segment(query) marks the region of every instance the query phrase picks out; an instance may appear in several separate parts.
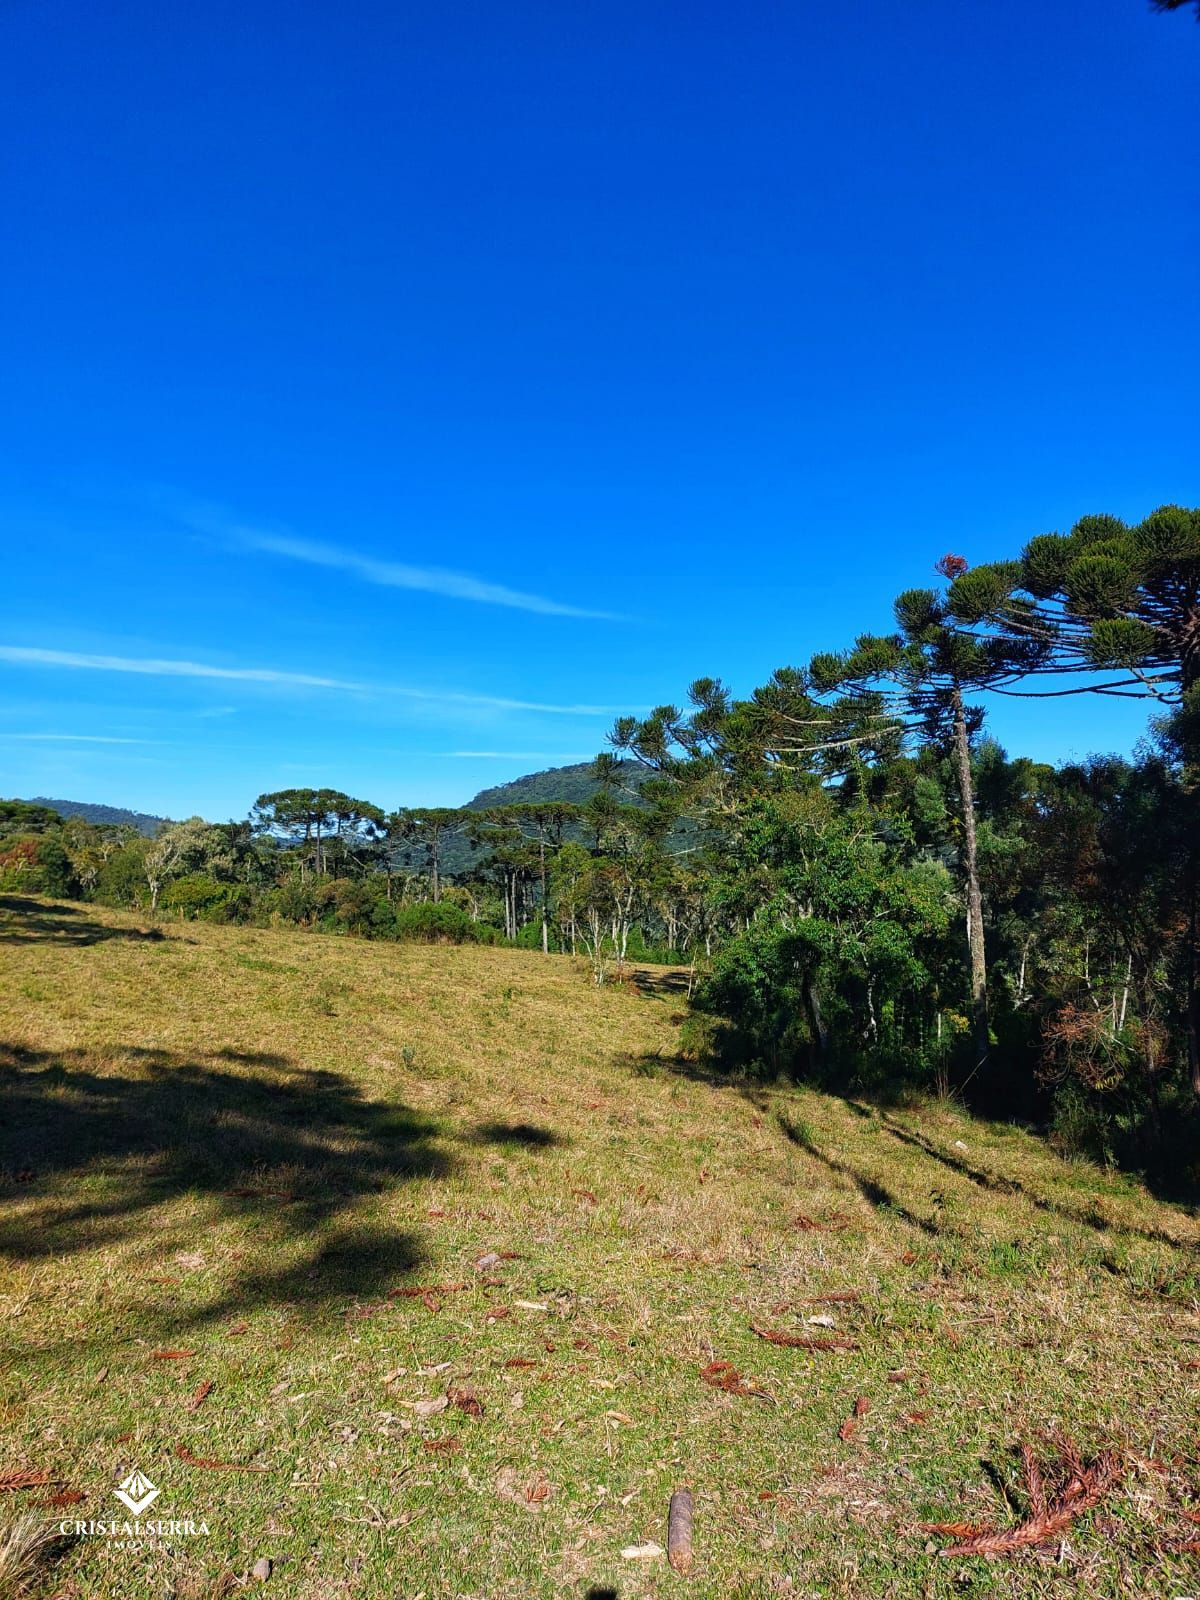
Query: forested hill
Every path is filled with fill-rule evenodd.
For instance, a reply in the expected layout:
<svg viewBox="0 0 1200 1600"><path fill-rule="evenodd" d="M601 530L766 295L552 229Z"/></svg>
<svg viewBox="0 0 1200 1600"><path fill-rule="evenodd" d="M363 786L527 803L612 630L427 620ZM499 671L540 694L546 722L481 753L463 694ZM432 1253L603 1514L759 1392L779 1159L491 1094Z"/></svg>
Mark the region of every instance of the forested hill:
<svg viewBox="0 0 1200 1600"><path fill-rule="evenodd" d="M167 819L154 815L102 804L82 802L43 797L34 797L27 803L49 808L65 818L79 817L90 823L131 826L146 837L153 837Z"/></svg>
<svg viewBox="0 0 1200 1600"><path fill-rule="evenodd" d="M481 791L466 803L465 810L483 810L510 805L559 802L577 804L586 803L603 785L594 777L592 763L586 762L540 771ZM635 760L616 763L613 786L619 798L627 802L636 801L636 791L651 774L649 769Z"/></svg>

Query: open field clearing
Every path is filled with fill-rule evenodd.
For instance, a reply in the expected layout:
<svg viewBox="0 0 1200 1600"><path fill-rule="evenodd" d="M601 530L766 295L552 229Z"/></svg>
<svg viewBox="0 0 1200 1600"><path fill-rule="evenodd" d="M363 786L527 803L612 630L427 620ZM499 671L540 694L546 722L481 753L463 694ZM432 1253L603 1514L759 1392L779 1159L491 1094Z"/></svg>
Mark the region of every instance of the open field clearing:
<svg viewBox="0 0 1200 1600"><path fill-rule="evenodd" d="M168 1537L134 1551L97 1536L60 1548L34 1592L85 1600L230 1594L269 1558L268 1592L293 1597L807 1596L1184 1595L1200 1590L1200 1223L1127 1178L1059 1160L1032 1135L929 1105L892 1109L800 1091L717 1084L676 1055L683 1002L666 975L596 991L581 964L517 950L380 945L297 933L145 922L91 907L9 898L0 912L0 1038L3 1042L0 1517L124 1517L113 1489L137 1468L161 1491L148 1517L206 1520L208 1536ZM992 1555L943 1553L992 1527L1004 1536L1040 1512L1020 1446L1045 1465L1044 1537ZM681 1484L694 1492L693 1566L685 1576L667 1565L666 1505Z"/></svg>

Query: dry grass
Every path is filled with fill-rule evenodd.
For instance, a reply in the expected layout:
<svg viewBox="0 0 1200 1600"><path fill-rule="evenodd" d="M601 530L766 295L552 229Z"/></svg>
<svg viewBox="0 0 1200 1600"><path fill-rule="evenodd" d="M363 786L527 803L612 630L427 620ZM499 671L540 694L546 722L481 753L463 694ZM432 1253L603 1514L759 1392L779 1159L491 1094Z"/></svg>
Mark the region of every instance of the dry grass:
<svg viewBox="0 0 1200 1600"><path fill-rule="evenodd" d="M57 1526L43 1514L23 1511L12 1520L0 1525L0 1600L24 1600L46 1575L55 1550L63 1544Z"/></svg>
<svg viewBox="0 0 1200 1600"><path fill-rule="evenodd" d="M54 1593L79 1599L232 1593L264 1554L276 1562L269 1588L295 1598L663 1595L681 1583L695 1596L1174 1595L1200 1588L1185 1512L1200 1503L1195 1414L1200 1380L1199 1225L1127 1179L1058 1161L1032 1136L931 1106L896 1112L787 1089L755 1090L709 1083L676 1060L678 998L594 988L571 962L527 952L372 945L289 932L168 925L157 940L121 914L43 905L0 911L0 1041L6 1123L0 1151L1 1334L0 1471L48 1470L61 1508L45 1512L46 1488L8 1495L43 1517L114 1517L113 1485L137 1466L163 1491L148 1517L206 1518L210 1535L121 1551L112 1540L80 1540L55 1567ZM1027 1513L1020 1444L1052 1434L1122 1457L1124 1481L1050 1544L1000 1558L946 1557L921 1522L1020 1527ZM623 1548L666 1543L667 1503L682 1483L694 1491L694 1562L685 1581L659 1555L623 1559ZM705 1383L718 1362L739 1386Z"/></svg>

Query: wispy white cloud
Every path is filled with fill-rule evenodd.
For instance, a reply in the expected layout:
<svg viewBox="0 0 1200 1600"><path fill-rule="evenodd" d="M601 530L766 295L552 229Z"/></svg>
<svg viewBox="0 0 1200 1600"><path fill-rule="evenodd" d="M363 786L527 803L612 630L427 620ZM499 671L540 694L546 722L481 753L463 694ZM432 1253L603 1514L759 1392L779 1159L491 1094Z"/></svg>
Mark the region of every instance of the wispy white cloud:
<svg viewBox="0 0 1200 1600"><path fill-rule="evenodd" d="M21 665L36 665L73 669L137 674L160 677L185 677L346 690L361 690L368 686L327 677L261 668L222 667L185 660L134 658L33 647L0 646L0 660Z"/></svg>
<svg viewBox="0 0 1200 1600"><path fill-rule="evenodd" d="M380 559L324 541L312 540L250 525L213 505L174 506L173 515L197 531L251 550L306 564L346 572L371 585L435 594L447 598L565 618L612 621L623 620L612 612L560 601L440 566Z"/></svg>
<svg viewBox="0 0 1200 1600"><path fill-rule="evenodd" d="M0 734L1 740L85 743L112 745L145 745L162 743L160 741L137 738L49 732L19 732Z"/></svg>
<svg viewBox="0 0 1200 1600"><path fill-rule="evenodd" d="M607 716L638 708L583 704L559 704L449 691L437 691L355 681L271 668L216 666L184 659L137 658L36 647L0 645L0 660L16 665L133 674L169 678L186 678L400 697L411 701L575 716Z"/></svg>
<svg viewBox="0 0 1200 1600"><path fill-rule="evenodd" d="M612 621L619 620L614 614L561 602L448 569L382 560L325 543L241 529L242 542L257 550L312 565L346 571L372 585L431 593L451 598L545 615L569 618Z"/></svg>

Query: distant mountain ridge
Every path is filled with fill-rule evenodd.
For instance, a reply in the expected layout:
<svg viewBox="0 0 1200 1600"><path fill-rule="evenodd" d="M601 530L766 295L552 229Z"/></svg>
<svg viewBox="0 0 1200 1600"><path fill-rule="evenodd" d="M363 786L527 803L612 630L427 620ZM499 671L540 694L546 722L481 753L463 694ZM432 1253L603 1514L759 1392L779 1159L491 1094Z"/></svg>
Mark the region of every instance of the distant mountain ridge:
<svg viewBox="0 0 1200 1600"><path fill-rule="evenodd" d="M73 801L39 796L32 797L28 803L43 806L58 812L64 818L79 817L91 823L131 826L146 837L154 837L162 825L169 819L128 809L96 803Z"/></svg>
<svg viewBox="0 0 1200 1600"><path fill-rule="evenodd" d="M528 774L506 783L482 790L466 803L464 809L481 810L516 804L557 803L585 804L603 785L593 776L592 762L583 762ZM649 769L634 761L622 761L615 764L613 788L619 797L627 803L636 800L636 790L652 775Z"/></svg>
<svg viewBox="0 0 1200 1600"><path fill-rule="evenodd" d="M593 776L592 762L582 762L523 775L509 782L482 790L464 804L463 810L480 811L516 804L563 803L582 805L604 786ZM79 817L91 823L131 826L146 837L153 837L169 819L116 806L36 796L27 803L48 807L65 818ZM611 787L616 797L625 803L638 803L637 791L652 773L637 762L623 761L616 764ZM448 845L445 869L450 876L467 870L483 853L461 837Z"/></svg>

